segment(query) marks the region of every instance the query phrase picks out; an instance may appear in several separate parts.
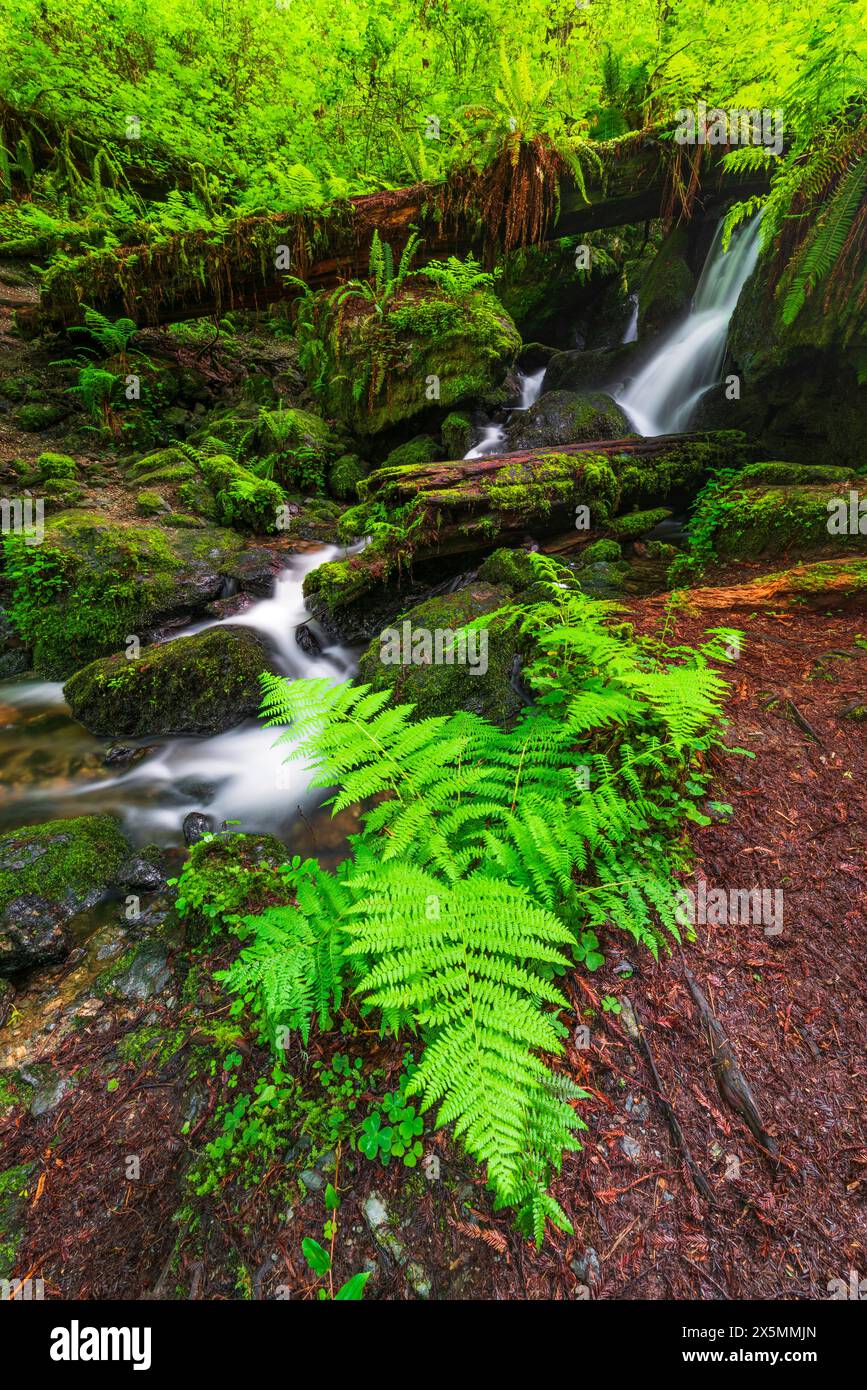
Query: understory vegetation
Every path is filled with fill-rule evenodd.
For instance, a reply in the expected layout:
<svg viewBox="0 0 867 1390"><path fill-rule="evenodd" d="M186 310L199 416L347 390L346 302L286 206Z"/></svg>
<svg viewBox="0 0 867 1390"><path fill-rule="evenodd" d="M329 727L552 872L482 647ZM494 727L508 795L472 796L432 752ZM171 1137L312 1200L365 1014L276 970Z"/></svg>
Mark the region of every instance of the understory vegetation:
<svg viewBox="0 0 867 1390"><path fill-rule="evenodd" d="M405 1091L436 1111L436 1125L451 1124L473 1157L483 1164L497 1205L514 1206L523 1229L541 1244L546 1219L572 1229L547 1187L584 1125L574 1105L584 1094L551 1066L569 1032L562 1015L570 1007L559 980L573 963L598 964L598 930L621 929L655 956L679 938L674 871L688 862L681 831L687 821L707 824L707 753L721 738L725 684L714 664L727 661L734 634L718 628L700 649L672 648L662 638L636 640L611 606L562 589L557 565L533 556L540 599L508 613L536 650L526 673L535 701L508 730L468 713L414 720L413 709L360 685L263 677L265 717L313 770L313 787L340 786L331 810L361 807L363 829L352 841L352 853L333 874L309 859L283 871L289 901L234 925L244 944L223 982L257 1016L265 1038L279 1047L287 1029L328 1029L354 1005L386 1030L420 1036L423 1049Z"/></svg>

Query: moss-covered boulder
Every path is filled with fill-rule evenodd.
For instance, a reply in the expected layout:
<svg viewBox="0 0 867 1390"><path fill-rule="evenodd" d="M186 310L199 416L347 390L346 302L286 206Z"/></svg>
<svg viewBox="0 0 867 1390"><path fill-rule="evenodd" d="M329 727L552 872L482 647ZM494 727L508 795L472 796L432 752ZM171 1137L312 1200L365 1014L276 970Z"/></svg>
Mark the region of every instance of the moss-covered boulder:
<svg viewBox="0 0 867 1390"><path fill-rule="evenodd" d="M312 412L281 406L276 409L262 409L253 425L241 436L238 450L240 459L249 464L255 458L268 476L293 493L322 495L325 491L328 467L342 452L341 445L326 422Z"/></svg>
<svg viewBox="0 0 867 1390"><path fill-rule="evenodd" d="M491 627L457 635L472 620L503 607L509 601L509 590L478 580L449 595L434 597L407 611L370 643L359 664L359 678L377 690L392 689L398 701L416 704L420 716L449 714L459 710L471 710L497 720L506 719L520 708L520 699L512 685L512 665L520 644L514 626L507 629L504 620L494 620Z"/></svg>
<svg viewBox="0 0 867 1390"><path fill-rule="evenodd" d="M745 434L735 430L720 430L684 440L643 458L628 454L614 456L611 461L620 485L620 510L658 505L671 501L683 503L691 502L714 470L722 468L741 468L753 456Z"/></svg>
<svg viewBox="0 0 867 1390"><path fill-rule="evenodd" d="M667 508L652 508L620 515L609 520L606 526L616 544L637 540L645 536L662 522L671 517L672 511ZM615 557L607 556L598 558L610 559Z"/></svg>
<svg viewBox="0 0 867 1390"><path fill-rule="evenodd" d="M187 939L194 943L206 934L216 921L223 923L241 922L245 916L259 914L274 904L285 905L290 892L279 870L290 859L286 846L272 835L234 833L205 836L192 846L182 872L177 891L177 908L187 927Z"/></svg>
<svg viewBox="0 0 867 1390"><path fill-rule="evenodd" d="M341 501L358 502L359 488L367 473L367 465L357 454L346 453L340 455L330 464L327 477L328 489L332 496Z"/></svg>
<svg viewBox="0 0 867 1390"><path fill-rule="evenodd" d="M507 448L509 452L568 444L622 438L633 433L628 419L614 400L602 392L586 394L569 391L553 391L544 393L528 410L515 413L507 429Z"/></svg>
<svg viewBox="0 0 867 1390"><path fill-rule="evenodd" d="M657 333L688 310L697 283L687 260L688 234L686 226L677 226L666 238L642 280L639 297L638 331L641 338Z"/></svg>
<svg viewBox="0 0 867 1390"><path fill-rule="evenodd" d="M281 517L281 509L286 499L285 491L275 482L259 476L235 463L225 455L202 460L201 472L205 482L214 495L217 508L217 520L222 525L253 531L261 534L272 533L278 529Z"/></svg>
<svg viewBox="0 0 867 1390"><path fill-rule="evenodd" d="M427 434L420 434L391 450L382 463L381 467L409 467L435 461L440 455L440 450L436 440Z"/></svg>
<svg viewBox="0 0 867 1390"><path fill-rule="evenodd" d="M469 450L471 446L473 435L473 426L468 414L458 411L449 412L441 426L442 449L441 457L448 460L453 459L462 459Z"/></svg>
<svg viewBox="0 0 867 1390"><path fill-rule="evenodd" d="M109 814L51 821L6 832L0 838L0 915L17 899L35 896L58 907L69 916L91 904L112 883L119 868L130 853L130 846L117 821ZM3 945L0 939L0 963L3 957Z"/></svg>
<svg viewBox="0 0 867 1390"><path fill-rule="evenodd" d="M363 294L347 294L345 289L321 296L307 328L302 330L303 349L309 361L318 363L314 385L326 413L362 436L375 436L425 415L439 421L456 407L466 403L500 404L501 385L522 344L514 323L494 295L482 289L456 298L423 276L413 276L379 307Z"/></svg>
<svg viewBox="0 0 867 1390"><path fill-rule="evenodd" d="M192 613L222 593L234 559L242 548L242 539L230 530L167 531L160 527L110 521L98 514L73 510L46 520L44 540L37 546L28 546L20 535L4 536L5 569L13 597L7 610L19 638L33 650L34 667L39 673L60 679L87 662L121 648L131 635L140 635L160 617L189 608Z"/></svg>
<svg viewBox="0 0 867 1390"><path fill-rule="evenodd" d="M544 392L569 391L586 393L602 390L609 391L616 386L623 384L636 369L636 359L639 349L635 342L607 350L578 351L572 350L555 353L548 363L543 383Z"/></svg>
<svg viewBox="0 0 867 1390"><path fill-rule="evenodd" d="M44 452L37 457L36 466L40 478L43 482L56 479L67 480L72 480L76 478L78 470L75 459L68 455L50 452Z"/></svg>
<svg viewBox="0 0 867 1390"><path fill-rule="evenodd" d="M64 695L75 718L96 735L154 736L178 734L214 734L229 728L256 713L260 701L259 676L263 670L272 669L271 659L260 637L251 628L223 626L143 650L137 659L129 660L124 653L96 661L76 673L64 686Z"/></svg>
<svg viewBox="0 0 867 1390"><path fill-rule="evenodd" d="M806 555L860 553L867 551L867 535L849 526L849 489L840 484L798 485L767 487L745 483L736 477L718 500L701 500L691 526L695 529L713 527L713 548L718 557L725 559L747 559L761 556ZM834 517L844 517L845 529L834 526ZM867 532L866 515L863 520Z"/></svg>

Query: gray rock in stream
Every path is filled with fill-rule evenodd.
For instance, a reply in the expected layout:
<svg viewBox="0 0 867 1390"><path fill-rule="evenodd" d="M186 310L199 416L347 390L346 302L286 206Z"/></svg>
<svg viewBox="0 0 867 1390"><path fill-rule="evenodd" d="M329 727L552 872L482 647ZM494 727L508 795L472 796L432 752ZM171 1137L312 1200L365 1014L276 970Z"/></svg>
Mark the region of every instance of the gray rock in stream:
<svg viewBox="0 0 867 1390"><path fill-rule="evenodd" d="M191 847L213 831L213 823L210 817L200 812L191 812L183 819L183 832L185 844Z"/></svg>
<svg viewBox="0 0 867 1390"><path fill-rule="evenodd" d="M70 943L66 929L67 913L59 903L53 902L34 894L25 894L7 903L0 925L0 974L6 975L37 966L58 963L69 955Z"/></svg>

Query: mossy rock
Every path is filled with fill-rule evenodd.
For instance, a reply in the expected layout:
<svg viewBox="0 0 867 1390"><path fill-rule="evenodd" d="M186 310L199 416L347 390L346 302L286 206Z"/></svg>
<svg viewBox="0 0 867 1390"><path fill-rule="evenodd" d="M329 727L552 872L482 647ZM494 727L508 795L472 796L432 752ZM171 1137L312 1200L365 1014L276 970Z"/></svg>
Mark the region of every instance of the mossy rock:
<svg viewBox="0 0 867 1390"><path fill-rule="evenodd" d="M261 477L235 463L225 455L203 460L201 471L205 482L214 495L217 509L217 519L220 524L261 533L272 533L278 529L281 509L286 499L284 491L277 483Z"/></svg>
<svg viewBox="0 0 867 1390"><path fill-rule="evenodd" d="M43 484L41 490L46 500L66 508L76 507L82 500L84 495L83 489L59 478L49 480Z"/></svg>
<svg viewBox="0 0 867 1390"><path fill-rule="evenodd" d="M508 451L553 447L557 445L624 438L633 432L626 416L614 400L604 393L583 394L569 391L546 392L526 411L515 413L507 429Z"/></svg>
<svg viewBox="0 0 867 1390"><path fill-rule="evenodd" d="M305 599L321 604L330 612L352 603L369 591L385 576L385 566L383 561L372 564L369 556L354 555L345 560L327 562L306 574L303 583L303 592Z"/></svg>
<svg viewBox="0 0 867 1390"><path fill-rule="evenodd" d="M43 432L51 428L59 422L68 412L59 407L48 404L32 402L21 405L15 413L15 422L22 431L33 433Z"/></svg>
<svg viewBox="0 0 867 1390"><path fill-rule="evenodd" d="M447 415L441 426L442 450L442 457L447 460L455 460L463 458L471 446L473 434L473 427L469 416L465 413L452 411Z"/></svg>
<svg viewBox="0 0 867 1390"><path fill-rule="evenodd" d="M257 712L260 701L259 677L263 671L273 669L271 659L260 637L249 627L222 626L146 649L133 661L121 653L92 663L76 673L64 686L64 695L75 718L96 735L153 736L183 734L215 734L230 728Z"/></svg>
<svg viewBox="0 0 867 1390"><path fill-rule="evenodd" d="M244 543L231 531L209 528L204 531L167 533L162 527L109 521L99 514L73 510L46 520L43 543L29 547L19 535L4 537L4 554L12 595L9 613L18 636L33 649L35 670L44 675L61 679L82 664L120 649L131 635L140 635L156 618L189 606L193 611L221 594L224 576Z"/></svg>
<svg viewBox="0 0 867 1390"><path fill-rule="evenodd" d="M206 837L191 847L178 887L177 908L187 927L188 940L194 945L213 927L262 913L274 905L285 905L290 895L286 882L278 871L290 858L287 847L273 835L233 833Z"/></svg>
<svg viewBox="0 0 867 1390"><path fill-rule="evenodd" d="M422 434L416 436L391 451L384 460L381 466L386 468L391 467L410 467L427 463L436 460L439 454L439 448L436 441L429 435Z"/></svg>
<svg viewBox="0 0 867 1390"><path fill-rule="evenodd" d="M136 495L136 505L139 513L146 516L159 514L170 510L167 502L158 492L150 490L143 490Z"/></svg>
<svg viewBox="0 0 867 1390"><path fill-rule="evenodd" d="M113 815L100 815L58 820L16 829L0 836L0 913L13 899L32 894L60 905L66 913L72 913L93 902L112 882L117 870L130 853L130 846Z"/></svg>
<svg viewBox="0 0 867 1390"><path fill-rule="evenodd" d="M867 549L867 534L837 534L829 530L834 503L847 500L849 494L836 484L779 486L766 488L744 486L735 478L727 492L714 534L714 549L720 558L742 559L793 554L839 553L851 550L861 552ZM700 511L695 522L700 523Z"/></svg>
<svg viewBox="0 0 867 1390"><path fill-rule="evenodd" d="M520 351L520 335L503 307L491 293L480 290L462 298L453 298L422 276L411 277L380 312L364 297L339 291L324 295L309 335L315 337L323 366L314 385L327 413L360 436L375 436L424 415L441 418L464 403L500 404L502 379Z"/></svg>
<svg viewBox="0 0 867 1390"><path fill-rule="evenodd" d="M520 593L535 583L537 579L531 552L525 549L500 548L487 557L479 568L478 578L490 585L508 587L513 593Z"/></svg>
<svg viewBox="0 0 867 1390"><path fill-rule="evenodd" d="M590 565L598 562L617 563L621 560L621 547L618 541L610 539L601 539L591 543L581 554L581 565Z"/></svg>
<svg viewBox="0 0 867 1390"><path fill-rule="evenodd" d="M848 482L852 476L852 470L828 464L808 465L782 461L769 461L749 464L740 470L738 476L738 483L773 485L840 483Z"/></svg>
<svg viewBox="0 0 867 1390"><path fill-rule="evenodd" d="M643 279L640 292L638 326L640 338L659 332L689 308L696 286L696 280L687 261L688 233L685 226L679 226L669 233Z"/></svg>
<svg viewBox="0 0 867 1390"><path fill-rule="evenodd" d="M147 475L159 472L166 469L187 468L192 467L189 458L180 448L169 447L147 454L130 466L130 474L138 480Z"/></svg>
<svg viewBox="0 0 867 1390"><path fill-rule="evenodd" d="M469 710L501 722L517 712L522 702L510 684L513 659L520 646L515 627L507 629L504 620L495 621L489 629L465 640L464 646L449 637L474 619L503 607L509 600L509 590L479 580L449 595L434 597L416 606L371 642L359 663L359 678L377 690L392 689L397 702L416 704L418 715L425 717Z"/></svg>
<svg viewBox="0 0 867 1390"><path fill-rule="evenodd" d="M618 543L637 540L645 536L663 521L671 517L672 513L669 508L655 508L626 514L610 519L606 524L606 528ZM598 558L620 558L619 554L615 557L606 556Z"/></svg>
<svg viewBox="0 0 867 1390"><path fill-rule="evenodd" d="M623 384L635 369L637 344L629 343L612 349L578 350L565 351L554 354L548 363L543 384L543 392L568 391L584 393L610 389L618 384Z"/></svg>
<svg viewBox="0 0 867 1390"><path fill-rule="evenodd" d="M44 452L36 459L36 466L40 479L44 482L50 479L72 480L77 477L78 467L75 459L68 455L50 452Z"/></svg>
<svg viewBox="0 0 867 1390"><path fill-rule="evenodd" d="M328 487L331 495L342 501L357 501L359 484L363 482L367 472L367 466L357 454L341 454L328 468Z"/></svg>

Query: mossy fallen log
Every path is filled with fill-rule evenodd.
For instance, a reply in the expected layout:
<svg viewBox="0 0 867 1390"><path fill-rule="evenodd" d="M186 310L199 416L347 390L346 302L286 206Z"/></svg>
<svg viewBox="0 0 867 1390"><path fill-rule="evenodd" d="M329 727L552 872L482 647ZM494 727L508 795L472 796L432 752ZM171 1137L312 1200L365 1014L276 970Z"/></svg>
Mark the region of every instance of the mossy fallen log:
<svg viewBox="0 0 867 1390"><path fill-rule="evenodd" d="M504 546L573 529L586 542L604 535L619 514L652 512L666 502L693 497L714 467L743 465L749 453L744 435L725 431L711 434L613 440L473 459L378 469L360 485L364 500L341 519L341 538L347 542L364 534L372 538L365 552L321 566L305 578L306 598L330 611L356 602L372 589L400 579L415 564L465 555L469 557Z"/></svg>
<svg viewBox="0 0 867 1390"><path fill-rule="evenodd" d="M81 323L85 304L111 317L125 314L144 327L190 318L218 316L234 309L255 309L296 297L304 284L313 289L330 287L366 274L374 231L399 254L413 229L422 236L416 263L473 253L489 263L508 240L506 212L493 226L487 212L484 178L472 171L453 175L447 183L425 183L336 201L323 210L250 216L166 237L154 243L83 255L50 270L43 281L39 306L24 306L18 313L19 328L26 334L62 329ZM557 194L550 199L552 212L532 236L518 237L515 246L637 222L668 214L672 188L671 141L659 138L660 131L645 131L596 145L601 170L586 179L586 199L568 176L561 179ZM726 149L706 149L695 204L714 197L742 198L765 190L766 175L733 176L725 173L719 159Z"/></svg>

